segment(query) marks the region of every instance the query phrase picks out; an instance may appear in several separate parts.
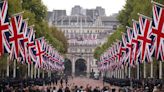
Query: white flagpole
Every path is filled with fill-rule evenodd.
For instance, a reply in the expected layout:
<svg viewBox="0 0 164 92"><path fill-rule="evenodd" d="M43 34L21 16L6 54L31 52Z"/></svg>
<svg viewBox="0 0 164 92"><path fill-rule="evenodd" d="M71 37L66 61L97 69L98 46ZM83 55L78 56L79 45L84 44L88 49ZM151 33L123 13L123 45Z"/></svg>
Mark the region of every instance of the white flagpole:
<svg viewBox="0 0 164 92"><path fill-rule="evenodd" d="M143 60L144 64L144 78L146 78L146 62L144 61Z"/></svg>
<svg viewBox="0 0 164 92"><path fill-rule="evenodd" d="M129 66L128 70L129 68L129 73L128 71L129 75L128 73L128 78L131 78L131 67Z"/></svg>
<svg viewBox="0 0 164 92"><path fill-rule="evenodd" d="M34 67L33 63L31 63L31 77L33 80L33 71Z"/></svg>
<svg viewBox="0 0 164 92"><path fill-rule="evenodd" d="M36 72L37 74L36 69L36 68L34 68L34 80L36 77Z"/></svg>
<svg viewBox="0 0 164 92"><path fill-rule="evenodd" d="M159 79L162 79L162 61L159 61Z"/></svg>
<svg viewBox="0 0 164 92"><path fill-rule="evenodd" d="M16 60L14 60L13 73L13 78L16 78Z"/></svg>
<svg viewBox="0 0 164 92"><path fill-rule="evenodd" d="M44 80L44 69L42 73L42 77Z"/></svg>
<svg viewBox="0 0 164 92"><path fill-rule="evenodd" d="M128 71L127 70L127 66L125 64L125 77L127 77Z"/></svg>
<svg viewBox="0 0 164 92"><path fill-rule="evenodd" d="M164 5L156 2L152 0L151 2L154 4L164 7Z"/></svg>
<svg viewBox="0 0 164 92"><path fill-rule="evenodd" d="M125 75L125 68L123 68L122 71L122 79L126 78L125 77L124 73Z"/></svg>
<svg viewBox="0 0 164 92"><path fill-rule="evenodd" d="M9 64L10 60L8 56L7 59L7 65L6 76L9 77Z"/></svg>
<svg viewBox="0 0 164 92"><path fill-rule="evenodd" d="M50 71L48 71L48 77L50 77Z"/></svg>
<svg viewBox="0 0 164 92"><path fill-rule="evenodd" d="M138 61L137 68L137 79L141 78L140 77L140 63Z"/></svg>
<svg viewBox="0 0 164 92"><path fill-rule="evenodd" d="M153 78L153 69L154 71L153 66L153 62L151 62L151 73L150 77Z"/></svg>
<svg viewBox="0 0 164 92"><path fill-rule="evenodd" d="M28 77L30 77L30 64L28 62Z"/></svg>
<svg viewBox="0 0 164 92"><path fill-rule="evenodd" d="M38 76L36 77L40 78L40 68L38 68Z"/></svg>
<svg viewBox="0 0 164 92"><path fill-rule="evenodd" d="M16 13L10 16L13 16L20 15L24 13L24 11L18 13Z"/></svg>

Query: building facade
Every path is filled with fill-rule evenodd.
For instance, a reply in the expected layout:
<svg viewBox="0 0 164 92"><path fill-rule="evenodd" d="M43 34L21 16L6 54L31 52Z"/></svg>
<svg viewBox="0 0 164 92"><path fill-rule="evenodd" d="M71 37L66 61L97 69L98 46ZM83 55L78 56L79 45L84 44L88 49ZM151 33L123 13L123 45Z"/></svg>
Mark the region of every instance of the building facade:
<svg viewBox="0 0 164 92"><path fill-rule="evenodd" d="M83 59L86 66L86 72L88 75L91 71L96 72L98 72L96 61L96 60L93 55L96 47L101 45L107 41L107 36L108 36L113 32L114 32L119 23L115 16L105 16L105 10L104 10L99 7L99 12L103 13L101 14L100 14L93 18L91 15L86 13L86 15L82 15L77 13L80 13L76 11L76 14L73 14L69 16L68 15L62 16L54 17L54 14L51 14L50 18L49 16L49 22L50 26L56 26L59 30L63 32L67 38L69 46L68 48L68 52L66 56L66 58L70 60L72 65L72 74L76 74L76 70L75 72L76 68L77 70L76 63L79 59ZM74 6L73 10L74 9L76 10Z"/></svg>

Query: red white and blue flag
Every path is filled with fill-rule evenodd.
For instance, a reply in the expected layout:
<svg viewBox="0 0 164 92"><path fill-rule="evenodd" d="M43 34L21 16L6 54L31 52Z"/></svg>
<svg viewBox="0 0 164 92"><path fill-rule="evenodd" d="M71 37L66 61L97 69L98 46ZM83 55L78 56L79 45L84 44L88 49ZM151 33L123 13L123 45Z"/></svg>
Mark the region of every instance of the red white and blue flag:
<svg viewBox="0 0 164 92"><path fill-rule="evenodd" d="M133 48L133 60L134 64L136 64L139 57L139 53L140 55L139 51L140 47L139 48L139 43L138 38L137 40L138 35L140 28L139 30L140 26L139 28L139 22L134 20L133 21L133 36L132 40Z"/></svg>
<svg viewBox="0 0 164 92"><path fill-rule="evenodd" d="M155 4L153 4L153 18L152 29L152 33L155 37L154 41L155 40L154 46L155 50L155 56L157 60L161 60L164 61L164 8L162 6Z"/></svg>
<svg viewBox="0 0 164 92"><path fill-rule="evenodd" d="M128 64L131 64L129 65L133 66L133 48L132 43L133 33L133 29L129 27L127 27L127 42L126 46L128 50L127 52L127 56Z"/></svg>
<svg viewBox="0 0 164 92"><path fill-rule="evenodd" d="M152 28L151 24L152 26L152 21L151 20L147 18L142 15L140 15L139 18L140 31L137 38L141 44L139 45L141 46L140 49L140 54L141 52L140 57L141 61L145 61L149 62L152 61L152 56L150 46L152 45L152 41L150 37L151 35L151 26Z"/></svg>
<svg viewBox="0 0 164 92"><path fill-rule="evenodd" d="M10 51L9 37L10 35L9 28L9 24L7 16L8 7L8 3L7 0L4 0L4 1L0 3L0 56L4 53L9 53Z"/></svg>
<svg viewBox="0 0 164 92"><path fill-rule="evenodd" d="M23 32L21 32L22 22L23 22L23 18L21 14L17 15L11 17L10 25L11 35L9 39L11 46L10 58L14 59L18 59L16 60L20 59L21 53L20 54L21 46L21 42L24 38Z"/></svg>
<svg viewBox="0 0 164 92"><path fill-rule="evenodd" d="M43 37L41 38L37 38L35 42L36 46L36 67L41 67L42 63L42 62L46 62L44 60L44 56L45 52L43 46L44 46L43 41L44 38Z"/></svg>
<svg viewBox="0 0 164 92"><path fill-rule="evenodd" d="M28 37L29 35L28 41L29 39L28 48L28 55L29 53L28 60L29 62L34 61L35 63L36 59L36 51L35 38L35 33L33 29L33 26L29 26L31 27L27 27L29 28L27 29L29 33Z"/></svg>

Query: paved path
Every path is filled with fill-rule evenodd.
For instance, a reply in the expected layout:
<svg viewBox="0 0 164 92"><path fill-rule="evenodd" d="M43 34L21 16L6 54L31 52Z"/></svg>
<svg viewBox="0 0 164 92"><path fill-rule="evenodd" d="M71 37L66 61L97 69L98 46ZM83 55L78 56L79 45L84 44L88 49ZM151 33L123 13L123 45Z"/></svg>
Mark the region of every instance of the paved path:
<svg viewBox="0 0 164 92"><path fill-rule="evenodd" d="M87 85L92 86L92 88L99 87L102 89L103 88L103 81L101 80L94 80L89 78L83 77L76 77L72 79L70 78L68 81L68 86L70 87L74 85L77 85L78 87L83 86L85 89ZM106 83L104 85L107 86L112 89L113 88L114 88L118 91L115 92L118 92L119 87L111 86L110 84ZM65 86L65 82L64 80L64 85L63 85L65 88L66 84Z"/></svg>

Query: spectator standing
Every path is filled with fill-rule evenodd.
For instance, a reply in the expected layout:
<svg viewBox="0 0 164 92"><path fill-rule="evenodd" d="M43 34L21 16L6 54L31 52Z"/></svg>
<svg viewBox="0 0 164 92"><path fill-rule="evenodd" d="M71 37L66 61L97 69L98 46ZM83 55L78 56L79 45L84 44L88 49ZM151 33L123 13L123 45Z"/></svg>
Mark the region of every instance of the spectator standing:
<svg viewBox="0 0 164 92"><path fill-rule="evenodd" d="M70 87L66 87L64 92L71 92L69 88Z"/></svg>
<svg viewBox="0 0 164 92"><path fill-rule="evenodd" d="M63 86L63 79L61 77L60 82L61 86Z"/></svg>
<svg viewBox="0 0 164 92"><path fill-rule="evenodd" d="M67 78L66 76L65 81L66 87L68 83L68 76Z"/></svg>

